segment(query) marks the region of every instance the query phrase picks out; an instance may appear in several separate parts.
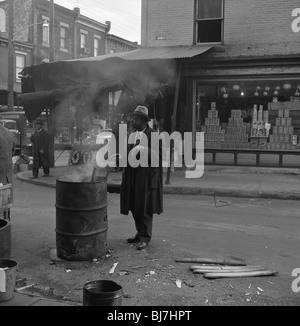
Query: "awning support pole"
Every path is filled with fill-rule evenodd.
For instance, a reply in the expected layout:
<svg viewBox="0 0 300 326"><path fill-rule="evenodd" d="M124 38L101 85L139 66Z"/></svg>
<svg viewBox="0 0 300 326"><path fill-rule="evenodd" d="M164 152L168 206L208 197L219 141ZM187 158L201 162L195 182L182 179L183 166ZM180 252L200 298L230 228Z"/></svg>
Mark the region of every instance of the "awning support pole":
<svg viewBox="0 0 300 326"><path fill-rule="evenodd" d="M181 62L178 63L178 68L176 82L174 100L174 105L173 109L172 122L171 130L172 134L176 129L177 113L178 104L179 92L181 76ZM174 142L172 141L171 140L170 147L170 166L168 166L167 173L167 177L165 183L167 185L171 184L170 183L171 170L171 166L173 161Z"/></svg>

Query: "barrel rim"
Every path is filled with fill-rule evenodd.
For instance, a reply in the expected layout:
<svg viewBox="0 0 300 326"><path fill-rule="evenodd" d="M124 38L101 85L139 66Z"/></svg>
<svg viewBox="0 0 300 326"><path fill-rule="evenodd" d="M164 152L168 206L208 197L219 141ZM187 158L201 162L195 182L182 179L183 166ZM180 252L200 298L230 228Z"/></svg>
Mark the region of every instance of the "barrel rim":
<svg viewBox="0 0 300 326"><path fill-rule="evenodd" d="M112 293L110 294L112 294L123 290L122 286L113 281L109 280L93 280L95 281L90 281L85 283L83 287L84 291L89 291L87 292L92 293L88 290L91 290L92 289L87 287L90 285L95 284L102 282L101 283L113 285L118 289L115 290L102 292L106 294Z"/></svg>
<svg viewBox="0 0 300 326"><path fill-rule="evenodd" d="M0 229L4 229L6 227L10 225L9 221L5 220L0 218L0 224ZM3 225L1 225L2 224L3 222Z"/></svg>
<svg viewBox="0 0 300 326"><path fill-rule="evenodd" d="M1 269L8 268L9 268L9 269L18 267L19 264L15 260L3 258L1 259L0 257L0 267ZM6 262L6 265L10 265L11 266L6 266L2 267L1 268L2 262L4 266Z"/></svg>
<svg viewBox="0 0 300 326"><path fill-rule="evenodd" d="M61 177L56 179L57 184L58 183L67 184L90 184L105 183L107 180L107 178L103 177L97 177L97 179L93 181L73 181L69 179L67 181L66 178L68 177L64 176L66 177Z"/></svg>

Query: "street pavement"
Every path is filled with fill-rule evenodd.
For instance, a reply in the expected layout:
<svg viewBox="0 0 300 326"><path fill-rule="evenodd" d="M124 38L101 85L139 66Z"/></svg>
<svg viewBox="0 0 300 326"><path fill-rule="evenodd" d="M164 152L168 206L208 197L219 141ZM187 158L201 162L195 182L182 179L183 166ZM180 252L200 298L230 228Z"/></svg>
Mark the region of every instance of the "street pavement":
<svg viewBox="0 0 300 326"><path fill-rule="evenodd" d="M169 185L164 185L164 194L217 196L235 197L246 198L262 198L291 200L300 199L300 169L260 168L236 167L214 166L209 166L205 168L205 174L199 179L187 179L183 170L172 171ZM79 167L58 166L50 170L51 174L49 178L42 177L42 171L40 171L40 178L31 180L31 171L24 171L17 174L17 180L40 186L55 188L57 178L73 176L81 172ZM0 306L77 306L81 304L67 301L56 300L20 293L16 291L12 300L0 303ZM107 182L110 192L118 192L122 177L121 172L111 172L108 176ZM85 168L86 175L90 177L93 168ZM166 169L164 172L164 181L167 177Z"/></svg>

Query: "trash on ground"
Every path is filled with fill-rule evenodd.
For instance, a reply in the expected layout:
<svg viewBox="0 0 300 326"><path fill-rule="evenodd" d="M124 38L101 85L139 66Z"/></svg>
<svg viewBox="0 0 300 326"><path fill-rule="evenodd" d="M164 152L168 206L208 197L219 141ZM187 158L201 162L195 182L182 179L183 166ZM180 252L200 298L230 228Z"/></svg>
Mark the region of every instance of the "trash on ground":
<svg viewBox="0 0 300 326"><path fill-rule="evenodd" d="M19 288L15 289L18 291L21 291L34 286L36 284L32 284Z"/></svg>
<svg viewBox="0 0 300 326"><path fill-rule="evenodd" d="M67 273L70 273L71 271L72 270L68 269L64 271Z"/></svg>
<svg viewBox="0 0 300 326"><path fill-rule="evenodd" d="M122 276L126 275L130 275L131 274L127 271L121 271L123 272L119 272L118 275Z"/></svg>
<svg viewBox="0 0 300 326"><path fill-rule="evenodd" d="M148 266L146 265L141 265L132 267L134 269L144 268Z"/></svg>
<svg viewBox="0 0 300 326"><path fill-rule="evenodd" d="M260 271L254 271L240 272L236 272L232 271L227 273L225 272L212 272L204 273L204 278L210 279L223 278L234 278L251 277L270 276L274 276L278 274L278 272L276 271L267 270L264 270Z"/></svg>
<svg viewBox="0 0 300 326"><path fill-rule="evenodd" d="M133 296L129 294L125 293L123 294L123 298L128 299L132 298Z"/></svg>
<svg viewBox="0 0 300 326"><path fill-rule="evenodd" d="M245 266L246 264L245 262L236 260L226 260L220 259L202 258L181 258L183 259L178 259L174 260L177 262L188 263L193 263L212 264L222 265L237 266Z"/></svg>
<svg viewBox="0 0 300 326"><path fill-rule="evenodd" d="M191 287L195 287L195 284L193 282L189 281L186 281L185 279L184 284L186 285L188 285L186 286L193 288Z"/></svg>
<svg viewBox="0 0 300 326"><path fill-rule="evenodd" d="M264 290L259 287L256 288L261 292L264 292Z"/></svg>
<svg viewBox="0 0 300 326"><path fill-rule="evenodd" d="M110 275L114 273L116 266L117 268L118 263L114 263L112 267L109 271L109 273Z"/></svg>
<svg viewBox="0 0 300 326"><path fill-rule="evenodd" d="M248 271L263 270L263 268L259 266L206 266L195 265L190 267L190 269L196 274L203 274L207 272L221 272L219 273L226 272L235 272Z"/></svg>
<svg viewBox="0 0 300 326"><path fill-rule="evenodd" d="M177 287L180 288L181 288L182 284L182 281L178 279L177 278L176 283Z"/></svg>

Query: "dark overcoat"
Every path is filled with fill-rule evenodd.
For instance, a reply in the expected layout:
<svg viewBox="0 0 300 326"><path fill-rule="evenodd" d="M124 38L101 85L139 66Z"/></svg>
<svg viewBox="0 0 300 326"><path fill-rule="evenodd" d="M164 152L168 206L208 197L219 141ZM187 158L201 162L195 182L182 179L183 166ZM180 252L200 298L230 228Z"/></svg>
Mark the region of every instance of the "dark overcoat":
<svg viewBox="0 0 300 326"><path fill-rule="evenodd" d="M12 182L13 174L13 170L12 155L14 144L14 137L11 131L4 127L0 124L0 183L4 184L4 185L13 183Z"/></svg>
<svg viewBox="0 0 300 326"><path fill-rule="evenodd" d="M50 166L50 145L51 137L49 133L44 129L41 129L40 132L35 132L31 137L31 141L33 144L33 168L41 168L39 167L49 168ZM40 150L44 150L44 154L40 154Z"/></svg>
<svg viewBox="0 0 300 326"><path fill-rule="evenodd" d="M150 214L161 214L163 211L163 178L161 153L161 148L160 146L159 157L159 167L150 167L143 167L139 166L134 168L127 164L127 167L123 170L120 196L121 206L121 214L128 215L130 210L136 216L142 216ZM147 126L144 132L148 139L148 160L151 160L151 133L156 131ZM128 154L134 146L129 144L128 147Z"/></svg>

